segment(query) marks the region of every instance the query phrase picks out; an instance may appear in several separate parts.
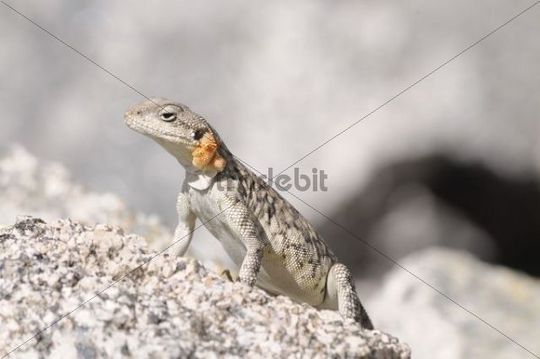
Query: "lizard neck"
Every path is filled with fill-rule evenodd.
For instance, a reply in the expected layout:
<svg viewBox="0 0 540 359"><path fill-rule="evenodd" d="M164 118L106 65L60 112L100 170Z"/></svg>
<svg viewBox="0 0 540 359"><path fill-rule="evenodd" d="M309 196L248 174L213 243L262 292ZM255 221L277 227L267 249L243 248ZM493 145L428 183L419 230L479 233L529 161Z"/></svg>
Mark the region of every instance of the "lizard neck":
<svg viewBox="0 0 540 359"><path fill-rule="evenodd" d="M221 144L218 150L219 155L225 160L225 167L219 171L214 168L206 169L200 169L192 165L190 161L181 161L177 156L177 160L182 164L186 171L186 182L190 187L200 191L206 190L213 185L215 181L224 178L230 178L232 174L238 171L238 163L230 151L222 144Z"/></svg>

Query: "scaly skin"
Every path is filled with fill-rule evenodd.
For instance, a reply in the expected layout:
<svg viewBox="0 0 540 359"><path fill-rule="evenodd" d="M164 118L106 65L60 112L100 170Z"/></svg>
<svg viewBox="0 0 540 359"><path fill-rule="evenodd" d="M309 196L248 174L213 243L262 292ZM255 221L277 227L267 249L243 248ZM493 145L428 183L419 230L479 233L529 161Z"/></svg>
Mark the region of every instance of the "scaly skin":
<svg viewBox="0 0 540 359"><path fill-rule="evenodd" d="M179 242L178 255L184 255L191 241L196 218L200 219L208 229L222 244L226 252L239 267L239 281L250 286L257 285L273 293L285 294L298 301L307 303L316 307L338 310L344 317L351 318L367 329L374 328L355 291L350 271L340 263L308 221L276 191L263 180L234 158L216 132L203 117L190 110L187 106L162 99L152 99L133 106L125 113L125 121L130 128L155 140L177 159L186 171L186 177L177 201L179 223L175 231L175 240Z"/></svg>

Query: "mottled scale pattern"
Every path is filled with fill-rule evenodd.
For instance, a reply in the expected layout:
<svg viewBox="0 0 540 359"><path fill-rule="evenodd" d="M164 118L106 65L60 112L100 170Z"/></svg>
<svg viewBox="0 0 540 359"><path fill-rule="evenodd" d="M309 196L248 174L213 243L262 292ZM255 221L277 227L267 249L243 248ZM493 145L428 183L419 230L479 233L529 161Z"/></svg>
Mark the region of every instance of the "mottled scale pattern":
<svg viewBox="0 0 540 359"><path fill-rule="evenodd" d="M255 285L260 268L262 264L261 259L264 255L263 251L267 245L266 237L264 233L260 233L260 227L253 225L254 221L253 214L236 198L226 196L224 205L225 211L223 214L227 219L228 224L241 235L247 251L239 272L239 280L251 286Z"/></svg>
<svg viewBox="0 0 540 359"><path fill-rule="evenodd" d="M366 311L362 305L356 293L353 278L348 268L344 265L340 263L336 263L331 269L330 275L335 278L339 307L339 312L346 317L354 319L357 322L361 323L362 327L366 329L373 329L373 325Z"/></svg>
<svg viewBox="0 0 540 359"><path fill-rule="evenodd" d="M268 185L262 178L257 176L241 163L236 160L231 155L227 154L229 165L226 170L218 175L217 181L227 181L229 189L232 185L231 193L235 193L237 199L246 205L264 230L265 236L268 240L271 253L281 257L282 264L294 277L301 288L305 290L306 294L312 297L312 304L320 304L324 298L324 292L326 284L326 278L331 267L336 261L335 256L315 230L294 207L287 202L279 193Z"/></svg>

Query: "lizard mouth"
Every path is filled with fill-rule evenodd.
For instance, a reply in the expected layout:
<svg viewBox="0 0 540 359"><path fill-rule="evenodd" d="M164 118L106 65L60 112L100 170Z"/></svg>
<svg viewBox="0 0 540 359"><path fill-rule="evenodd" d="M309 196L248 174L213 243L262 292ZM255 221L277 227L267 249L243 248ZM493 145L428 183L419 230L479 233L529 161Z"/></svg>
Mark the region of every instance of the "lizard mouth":
<svg viewBox="0 0 540 359"><path fill-rule="evenodd" d="M189 150L193 150L196 146L191 139L183 138L177 134L168 131L161 128L157 128L139 120L132 116L128 112L124 116L126 125L133 130L142 134L147 135L154 138L158 140L164 140L168 141L172 143L177 143L186 146Z"/></svg>

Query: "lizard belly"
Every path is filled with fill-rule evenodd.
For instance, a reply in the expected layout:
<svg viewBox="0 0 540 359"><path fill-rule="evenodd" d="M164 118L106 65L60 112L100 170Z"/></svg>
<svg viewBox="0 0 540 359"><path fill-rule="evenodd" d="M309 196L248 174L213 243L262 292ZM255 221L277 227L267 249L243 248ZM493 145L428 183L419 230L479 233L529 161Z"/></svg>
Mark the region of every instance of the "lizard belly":
<svg viewBox="0 0 540 359"><path fill-rule="evenodd" d="M319 283L314 287L303 285L296 271L286 267L281 256L273 252L269 252L264 256L260 278L260 286L269 291L278 294L284 294L299 302L304 302L315 306L321 304L324 298L324 293L321 289ZM322 287L325 287L324 282Z"/></svg>
<svg viewBox="0 0 540 359"><path fill-rule="evenodd" d="M238 268L231 268L237 272L246 254L246 249L239 236L224 220L223 215L219 209L217 203L208 196L202 195L196 191L190 192L191 207L195 214L208 230L222 245L226 253L237 267Z"/></svg>

